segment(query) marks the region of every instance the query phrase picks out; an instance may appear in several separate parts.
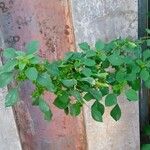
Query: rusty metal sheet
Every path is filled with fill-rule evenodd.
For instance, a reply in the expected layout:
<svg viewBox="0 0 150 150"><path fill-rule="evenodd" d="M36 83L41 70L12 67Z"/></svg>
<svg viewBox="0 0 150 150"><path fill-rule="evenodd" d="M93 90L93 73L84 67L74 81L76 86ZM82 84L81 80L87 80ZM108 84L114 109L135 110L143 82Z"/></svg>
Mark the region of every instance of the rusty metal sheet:
<svg viewBox="0 0 150 150"><path fill-rule="evenodd" d="M63 56L64 52L74 48L74 38L72 28L69 5L67 0L4 0L0 0L0 29L2 32L5 45L14 47L18 49L23 49L26 43L31 40L39 40L41 45L39 54L42 58L52 60L59 59ZM13 109L14 111L22 144L23 150L85 150L86 148L85 132L83 120L83 116L81 115L77 118L72 118L64 115L64 112L57 109L52 104L54 97L48 93L45 94L45 98L52 108L54 114L52 122L48 123L43 119L42 115L36 107L31 106L30 98L30 94L33 88L28 81L23 87L21 93L21 103Z"/></svg>

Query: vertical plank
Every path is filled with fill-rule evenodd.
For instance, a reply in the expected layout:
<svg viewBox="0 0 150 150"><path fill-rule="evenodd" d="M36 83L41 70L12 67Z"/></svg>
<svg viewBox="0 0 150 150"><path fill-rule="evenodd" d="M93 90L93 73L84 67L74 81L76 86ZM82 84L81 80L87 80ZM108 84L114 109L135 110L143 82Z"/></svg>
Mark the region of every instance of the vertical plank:
<svg viewBox="0 0 150 150"><path fill-rule="evenodd" d="M93 0L95 1L87 0L71 0L72 4L72 10L76 43L79 43L85 41L89 42L93 47L95 40L100 39L108 41L114 38L125 37L130 36L137 39L138 23L138 0L114 0L116 1L108 0ZM122 113L122 118L116 123L110 116L110 112L112 108L107 108L104 116L103 123L98 123L94 121L91 117L90 113L90 109L85 106L84 111L86 131L87 137L88 149L91 150L140 150L139 133L139 114L138 103L129 103L122 95L118 100L118 102L121 107ZM90 108L91 103L88 103L88 104Z"/></svg>
<svg viewBox="0 0 150 150"><path fill-rule="evenodd" d="M67 0L6 0L1 2L5 5L5 9L0 9L1 13L0 16L1 26L0 26L3 33L6 45L9 46L15 47L19 49L23 49L26 42L33 40L39 40L41 44L40 50L39 54L42 58L52 60L56 59L60 59L66 51L74 48L74 41L72 29L72 25L70 16L69 7ZM33 87L27 82L22 89L21 96L21 102L14 110L22 143L23 150L85 150L86 148L85 134L84 130L83 117L82 115L76 119L64 115L64 112L57 109L51 105L55 97L47 93L46 92L45 98L52 108L54 114L53 119L51 123L44 121L42 115L36 107L31 107L30 96Z"/></svg>

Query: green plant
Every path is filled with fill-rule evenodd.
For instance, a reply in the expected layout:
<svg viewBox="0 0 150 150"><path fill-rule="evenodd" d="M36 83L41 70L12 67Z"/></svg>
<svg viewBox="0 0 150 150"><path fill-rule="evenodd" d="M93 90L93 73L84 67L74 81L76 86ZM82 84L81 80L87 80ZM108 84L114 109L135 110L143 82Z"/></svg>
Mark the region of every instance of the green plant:
<svg viewBox="0 0 150 150"><path fill-rule="evenodd" d="M76 116L80 114L82 106L87 104L89 101L93 101L91 108L91 114L94 120L101 122L103 121L103 115L106 107L112 107L110 114L116 122L121 116L121 109L118 103L118 96L122 93L124 93L129 101L138 101L138 91L140 87L141 79L143 80L146 87L150 88L150 50L148 49L143 52L141 47L144 42L147 42L147 45L150 46L150 40L139 40L135 41L128 39L117 39L107 43L105 43L99 40L96 42L94 47L90 47L86 42L79 44L81 51L79 52L70 52L66 53L64 59L50 62L47 60L42 60L38 57L37 53L39 45L38 41L32 41L25 46L26 52L16 50L12 48L4 49L3 56L6 60L4 64L0 69L0 89L11 83L13 79L17 85L10 89L6 97L5 106L13 106L19 101L19 90L22 84L26 80L30 80L34 86L34 90L32 93L32 104L38 106L43 113L46 120L51 120L52 116L52 113L48 105L42 98L46 90L55 94L56 98L53 103L57 108L64 110L65 113L74 116ZM104 98L104 103L102 100Z"/></svg>

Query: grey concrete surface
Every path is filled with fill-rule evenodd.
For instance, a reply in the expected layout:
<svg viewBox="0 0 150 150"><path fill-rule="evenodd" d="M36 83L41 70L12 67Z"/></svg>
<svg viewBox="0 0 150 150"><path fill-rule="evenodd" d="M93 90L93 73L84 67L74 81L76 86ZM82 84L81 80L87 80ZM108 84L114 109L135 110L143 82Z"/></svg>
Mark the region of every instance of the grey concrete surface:
<svg viewBox="0 0 150 150"><path fill-rule="evenodd" d="M96 39L101 39L107 41L119 37L125 37L129 36L130 37L137 38L138 22L138 1L136 0L71 0L72 13L76 43L77 44L81 42L86 41L93 45ZM110 111L110 107L106 110L103 123L98 123L92 120L89 108L85 106L84 111L86 131L88 147L88 150L140 150L139 133L139 116L138 103L130 103L123 96L119 98L119 103L121 107L122 111L122 118L116 123L109 115ZM92 104L88 104L89 106Z"/></svg>

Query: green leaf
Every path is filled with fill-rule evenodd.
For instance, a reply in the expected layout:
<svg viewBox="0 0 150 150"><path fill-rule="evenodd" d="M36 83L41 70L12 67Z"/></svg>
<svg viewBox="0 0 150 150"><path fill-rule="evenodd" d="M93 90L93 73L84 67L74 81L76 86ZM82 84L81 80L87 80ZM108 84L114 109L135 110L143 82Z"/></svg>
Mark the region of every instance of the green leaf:
<svg viewBox="0 0 150 150"><path fill-rule="evenodd" d="M117 98L116 94L111 93L113 94L108 94L105 99L105 105L108 106L112 106L116 104L117 104Z"/></svg>
<svg viewBox="0 0 150 150"><path fill-rule="evenodd" d="M96 50L103 50L105 46L105 43L100 40L98 40L97 42L96 40L95 46Z"/></svg>
<svg viewBox="0 0 150 150"><path fill-rule="evenodd" d="M95 85L95 81L94 78L90 77L86 77L79 80L82 81L89 83L91 85Z"/></svg>
<svg viewBox="0 0 150 150"><path fill-rule="evenodd" d="M150 144L143 144L141 148L141 150L150 150Z"/></svg>
<svg viewBox="0 0 150 150"><path fill-rule="evenodd" d="M133 72L129 74L128 73L126 78L128 81L132 81L136 80L136 73Z"/></svg>
<svg viewBox="0 0 150 150"><path fill-rule="evenodd" d="M38 75L37 80L38 83L42 86L47 88L49 90L47 91L54 92L55 92L55 88L53 83L52 82L51 78L50 77L47 73L42 73L44 74Z"/></svg>
<svg viewBox="0 0 150 150"><path fill-rule="evenodd" d="M84 76L89 77L93 74L92 73L91 69L87 68L83 68L81 72Z"/></svg>
<svg viewBox="0 0 150 150"><path fill-rule="evenodd" d="M96 52L93 50L90 50L86 51L86 56L87 58L90 57L96 56Z"/></svg>
<svg viewBox="0 0 150 150"><path fill-rule="evenodd" d="M145 50L143 53L143 59L145 60L149 58L150 58L150 50L148 49L149 50Z"/></svg>
<svg viewBox="0 0 150 150"><path fill-rule="evenodd" d="M16 88L12 89L11 89L6 96L5 101L5 106L7 107L14 106L17 102L19 98L19 96L18 89Z"/></svg>
<svg viewBox="0 0 150 150"><path fill-rule="evenodd" d="M59 75L59 71L58 66L56 62L52 62L54 63L47 63L46 66L47 71L53 76L58 76Z"/></svg>
<svg viewBox="0 0 150 150"><path fill-rule="evenodd" d="M110 114L115 121L118 121L120 119L121 115L121 110L118 104L111 110Z"/></svg>
<svg viewBox="0 0 150 150"><path fill-rule="evenodd" d="M96 65L96 62L95 61L91 59L85 59L87 58L83 59L83 63L86 67L87 66L91 67Z"/></svg>
<svg viewBox="0 0 150 150"><path fill-rule="evenodd" d="M107 95L109 92L109 88L107 87L101 87L99 90L101 91L102 95L103 96Z"/></svg>
<svg viewBox="0 0 150 150"><path fill-rule="evenodd" d="M82 101L82 98L80 92L76 91L78 90L74 90L69 92L72 97L73 95L76 99L77 100Z"/></svg>
<svg viewBox="0 0 150 150"><path fill-rule="evenodd" d="M146 87L149 88L150 88L150 78L144 82Z"/></svg>
<svg viewBox="0 0 150 150"><path fill-rule="evenodd" d="M100 90L94 89L89 89L89 93L97 100L98 100L98 101L102 99L102 94Z"/></svg>
<svg viewBox="0 0 150 150"><path fill-rule="evenodd" d="M36 64L40 63L41 60L39 56L34 56L34 57L30 59L30 63L32 64Z"/></svg>
<svg viewBox="0 0 150 150"><path fill-rule="evenodd" d="M104 106L100 103L97 101L95 101L93 105L91 107L91 114L93 119L99 122L102 122L103 120L102 116L104 113Z"/></svg>
<svg viewBox="0 0 150 150"><path fill-rule="evenodd" d="M84 42L79 44L80 49L84 50L85 51L90 50L90 47L87 42Z"/></svg>
<svg viewBox="0 0 150 150"><path fill-rule="evenodd" d="M70 87L75 87L73 86L77 85L77 80L73 79L65 79L67 80L62 80L63 85L69 88Z"/></svg>
<svg viewBox="0 0 150 150"><path fill-rule="evenodd" d="M41 98L39 100L39 107L42 113L43 111L44 115L44 119L50 121L52 118L52 113L47 103Z"/></svg>
<svg viewBox="0 0 150 150"><path fill-rule="evenodd" d="M69 97L67 92L63 91L65 92L62 92L60 96L57 96L57 97L53 103L55 106L61 109L66 109L67 108L70 101Z"/></svg>
<svg viewBox="0 0 150 150"><path fill-rule="evenodd" d="M150 46L150 39L148 39L147 42L147 46Z"/></svg>
<svg viewBox="0 0 150 150"><path fill-rule="evenodd" d="M5 50L4 48L3 55L4 57L9 59L17 57L16 56L15 50L16 52L16 50L12 48L6 48Z"/></svg>
<svg viewBox="0 0 150 150"><path fill-rule="evenodd" d="M31 67L29 68L25 71L25 73L26 75L29 80L34 81L36 80L38 76L38 72L36 68L32 67Z"/></svg>
<svg viewBox="0 0 150 150"><path fill-rule="evenodd" d="M20 61L18 65L19 65L19 69L22 71L26 66L26 64L27 63L23 62Z"/></svg>
<svg viewBox="0 0 150 150"><path fill-rule="evenodd" d="M107 57L105 53L103 52L101 52L100 55L101 60L104 61L105 61Z"/></svg>
<svg viewBox="0 0 150 150"><path fill-rule="evenodd" d="M14 70L15 66L19 63L18 62L17 60L10 60L8 61L3 65L1 69L2 69L1 72L2 73L6 72L10 72Z"/></svg>
<svg viewBox="0 0 150 150"><path fill-rule="evenodd" d="M141 70L140 75L141 79L145 81L148 80L148 79L150 75L148 71L144 68L144 69Z"/></svg>
<svg viewBox="0 0 150 150"><path fill-rule="evenodd" d="M2 88L9 84L13 79L13 73L9 72L8 73L4 73L0 74L0 88Z"/></svg>
<svg viewBox="0 0 150 150"><path fill-rule="evenodd" d="M71 116L78 116L80 114L81 110L81 104L80 103L76 103L74 104L70 104L69 109Z"/></svg>
<svg viewBox="0 0 150 150"><path fill-rule="evenodd" d="M150 33L150 29L147 28L146 31L149 35Z"/></svg>
<svg viewBox="0 0 150 150"><path fill-rule="evenodd" d="M39 42L37 41L32 41L28 43L27 43L25 47L26 47L27 53L28 54L34 54L36 51L37 53L37 51L39 48Z"/></svg>
<svg viewBox="0 0 150 150"><path fill-rule="evenodd" d="M138 99L138 95L136 91L132 89L130 89L126 91L125 94L128 100L131 101L137 101Z"/></svg>
<svg viewBox="0 0 150 150"><path fill-rule="evenodd" d="M124 82L125 81L126 73L121 70L117 72L116 75L116 80L120 83Z"/></svg>
<svg viewBox="0 0 150 150"><path fill-rule="evenodd" d="M89 101L93 99L96 99L91 95L93 94L87 93L86 93L83 98L87 101Z"/></svg>
<svg viewBox="0 0 150 150"><path fill-rule="evenodd" d="M119 55L113 54L109 56L108 59L111 64L115 66L119 66L123 64L123 57L122 59Z"/></svg>

